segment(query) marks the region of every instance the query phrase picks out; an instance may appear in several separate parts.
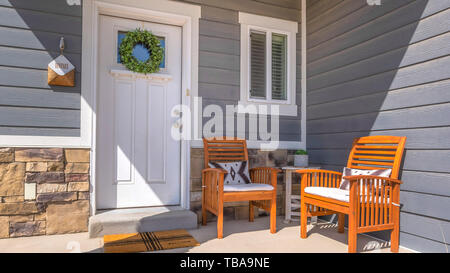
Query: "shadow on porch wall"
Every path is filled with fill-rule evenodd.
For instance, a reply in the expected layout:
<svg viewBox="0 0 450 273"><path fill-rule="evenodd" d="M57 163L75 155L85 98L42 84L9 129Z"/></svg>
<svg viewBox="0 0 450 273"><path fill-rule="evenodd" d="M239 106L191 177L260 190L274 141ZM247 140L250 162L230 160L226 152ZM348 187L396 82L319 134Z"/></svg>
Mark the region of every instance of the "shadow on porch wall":
<svg viewBox="0 0 450 273"><path fill-rule="evenodd" d="M343 1L332 1L320 0L308 7L307 14L308 72L307 91L307 143L311 163L320 165L325 169L340 171L346 165L353 138L369 135L395 135L408 137L400 178L405 182L401 187L401 226L400 245L422 251L445 252L447 248L444 240L450 236L448 213L443 209L449 205L450 188L448 182L450 169L441 162L449 156L448 149L450 145L445 136L449 135L449 121L444 118L450 111L448 103L449 99L448 91L450 74L448 70L450 49L443 44L448 44L448 25L441 24L448 21L450 4L439 1L418 0L382 1L380 6L368 6L365 0ZM389 241L389 233L379 232L371 234Z"/></svg>
<svg viewBox="0 0 450 273"><path fill-rule="evenodd" d="M2 57L1 62L0 94L2 98L2 105L0 111L8 111L8 115L4 115L0 120L0 134L11 135L46 136L65 136L76 137L80 136L80 107L81 85L82 9L80 0L67 0L62 1L50 0L35 1L17 0L9 0L0 2L2 42L0 41ZM47 66L52 60L60 55L59 43L62 36L65 40L65 47L64 54L75 67L75 87L49 86L47 82ZM9 109L5 107L17 107Z"/></svg>

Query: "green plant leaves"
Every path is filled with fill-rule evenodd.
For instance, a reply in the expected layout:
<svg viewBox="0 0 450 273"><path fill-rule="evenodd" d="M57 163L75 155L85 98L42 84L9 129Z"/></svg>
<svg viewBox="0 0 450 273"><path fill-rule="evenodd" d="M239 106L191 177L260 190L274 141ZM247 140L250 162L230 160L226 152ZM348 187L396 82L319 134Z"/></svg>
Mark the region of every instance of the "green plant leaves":
<svg viewBox="0 0 450 273"><path fill-rule="evenodd" d="M160 64L163 59L164 50L160 46L160 42L158 38L147 30L136 29L136 30L127 33L121 44L119 48L119 52L121 60L125 67L131 71L145 74L158 72ZM149 50L150 58L144 62L137 60L133 55L133 49L137 44L141 44Z"/></svg>

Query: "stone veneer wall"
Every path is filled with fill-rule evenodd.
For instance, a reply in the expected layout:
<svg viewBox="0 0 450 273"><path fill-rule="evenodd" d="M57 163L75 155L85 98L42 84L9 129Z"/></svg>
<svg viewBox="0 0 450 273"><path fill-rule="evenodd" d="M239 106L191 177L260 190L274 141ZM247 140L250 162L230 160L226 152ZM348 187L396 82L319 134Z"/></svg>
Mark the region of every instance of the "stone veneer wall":
<svg viewBox="0 0 450 273"><path fill-rule="evenodd" d="M89 149L36 148L0 148L0 238L69 233L87 231L89 214L89 177L90 155Z"/></svg>
<svg viewBox="0 0 450 273"><path fill-rule="evenodd" d="M191 210L197 213L199 224L201 220L201 172L204 167L204 162L203 149L197 148L191 148L191 176L190 174L191 187L190 197L191 201ZM249 164L250 168L255 167L267 166L270 167L281 167L289 165L293 165L295 150L287 150L265 151L254 149L249 149ZM233 219L237 220L244 219L248 219L248 202L235 202L225 203L224 212L224 219ZM284 173L280 173L278 176L277 193L277 215L284 215L285 211L285 196ZM300 194L300 187L298 181L294 182L297 176L293 174L293 185L292 190L293 194ZM269 215L264 211L255 208L255 216L264 215ZM215 221L216 217L208 212L208 221Z"/></svg>

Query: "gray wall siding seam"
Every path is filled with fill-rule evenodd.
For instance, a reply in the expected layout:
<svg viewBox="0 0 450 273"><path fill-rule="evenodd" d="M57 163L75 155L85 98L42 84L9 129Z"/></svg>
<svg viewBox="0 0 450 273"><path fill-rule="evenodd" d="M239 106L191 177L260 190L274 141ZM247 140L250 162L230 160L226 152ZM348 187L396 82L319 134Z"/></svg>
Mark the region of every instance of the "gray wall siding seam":
<svg viewBox="0 0 450 273"><path fill-rule="evenodd" d="M0 107L20 108L29 109L43 109L62 110L74 110L76 111L81 109L79 108L61 107L51 106L53 107L47 106L32 106L20 105L2 104L1 100L0 102Z"/></svg>
<svg viewBox="0 0 450 273"><path fill-rule="evenodd" d="M239 57L240 56L239 54L223 53L222 52L209 50L202 49L198 51L201 53L203 52L207 53L211 53L223 55L230 56L235 56Z"/></svg>
<svg viewBox="0 0 450 273"><path fill-rule="evenodd" d="M68 127L58 126L39 126L21 125L0 125L0 128L28 128L45 129L75 129L79 130L79 128L78 127L74 127L66 126Z"/></svg>
<svg viewBox="0 0 450 273"><path fill-rule="evenodd" d="M417 237L428 240L429 241L430 241L444 245L447 245L448 247L449 244L445 242L434 239L427 237L416 234L403 231L402 232L403 234L407 234ZM439 219L442 220L444 219Z"/></svg>
<svg viewBox="0 0 450 273"><path fill-rule="evenodd" d="M77 37L81 39L82 35L83 34L76 34L60 32L50 31L46 30L34 29L32 30L44 33L52 34L63 35L63 36L68 35L75 37ZM24 30L30 30L29 28L19 27L12 26L6 25L1 25L0 23L0 27L5 28L11 29Z"/></svg>
<svg viewBox="0 0 450 273"><path fill-rule="evenodd" d="M217 38L221 38L229 40L238 41L238 42L241 40L234 38L227 38L222 36L218 36L209 34L205 34L200 32L200 36L206 37Z"/></svg>
<svg viewBox="0 0 450 273"><path fill-rule="evenodd" d="M403 192L418 194L424 195L428 195L437 197L450 198L450 195L441 194L429 193L428 193L417 191L405 189L400 190ZM404 211L404 212L413 213L415 212ZM446 174L450 174L450 173L446 173ZM442 218L438 218L436 219L440 219ZM421 214L416 214L419 215Z"/></svg>
<svg viewBox="0 0 450 273"><path fill-rule="evenodd" d="M309 136L315 136L326 135L335 134L356 133L360 133L379 132L400 131L400 130L407 131L405 130L425 129L442 128L446 128L450 127L449 125L437 125L435 126L421 126L402 128L381 129L369 129L371 130L366 129L356 130L358 129L352 130L339 131L327 132L317 132L311 133L307 132L308 137Z"/></svg>
<svg viewBox="0 0 450 273"><path fill-rule="evenodd" d="M200 20L204 22L211 22L227 25L238 27L241 25L237 22L233 23L228 21L223 21L215 20L211 18L201 18Z"/></svg>

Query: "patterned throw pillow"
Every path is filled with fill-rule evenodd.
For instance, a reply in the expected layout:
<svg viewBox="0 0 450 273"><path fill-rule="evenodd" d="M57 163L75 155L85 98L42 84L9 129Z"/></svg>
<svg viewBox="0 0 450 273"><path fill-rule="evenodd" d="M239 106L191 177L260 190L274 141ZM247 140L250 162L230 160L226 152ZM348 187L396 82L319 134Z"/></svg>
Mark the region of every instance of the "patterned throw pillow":
<svg viewBox="0 0 450 273"><path fill-rule="evenodd" d="M207 165L212 168L219 168L227 171L228 172L224 177L224 185L232 185L247 184L251 183L250 178L248 167L248 162L246 161L240 161L236 162L232 162L222 163L212 162Z"/></svg>
<svg viewBox="0 0 450 273"><path fill-rule="evenodd" d="M356 169L348 168L344 167L343 172L343 177L347 176L366 175L378 176L387 178L390 177L391 171L391 169L382 169L368 170ZM342 180L339 188L345 190L349 190L350 186L350 184L349 180L342 178Z"/></svg>

